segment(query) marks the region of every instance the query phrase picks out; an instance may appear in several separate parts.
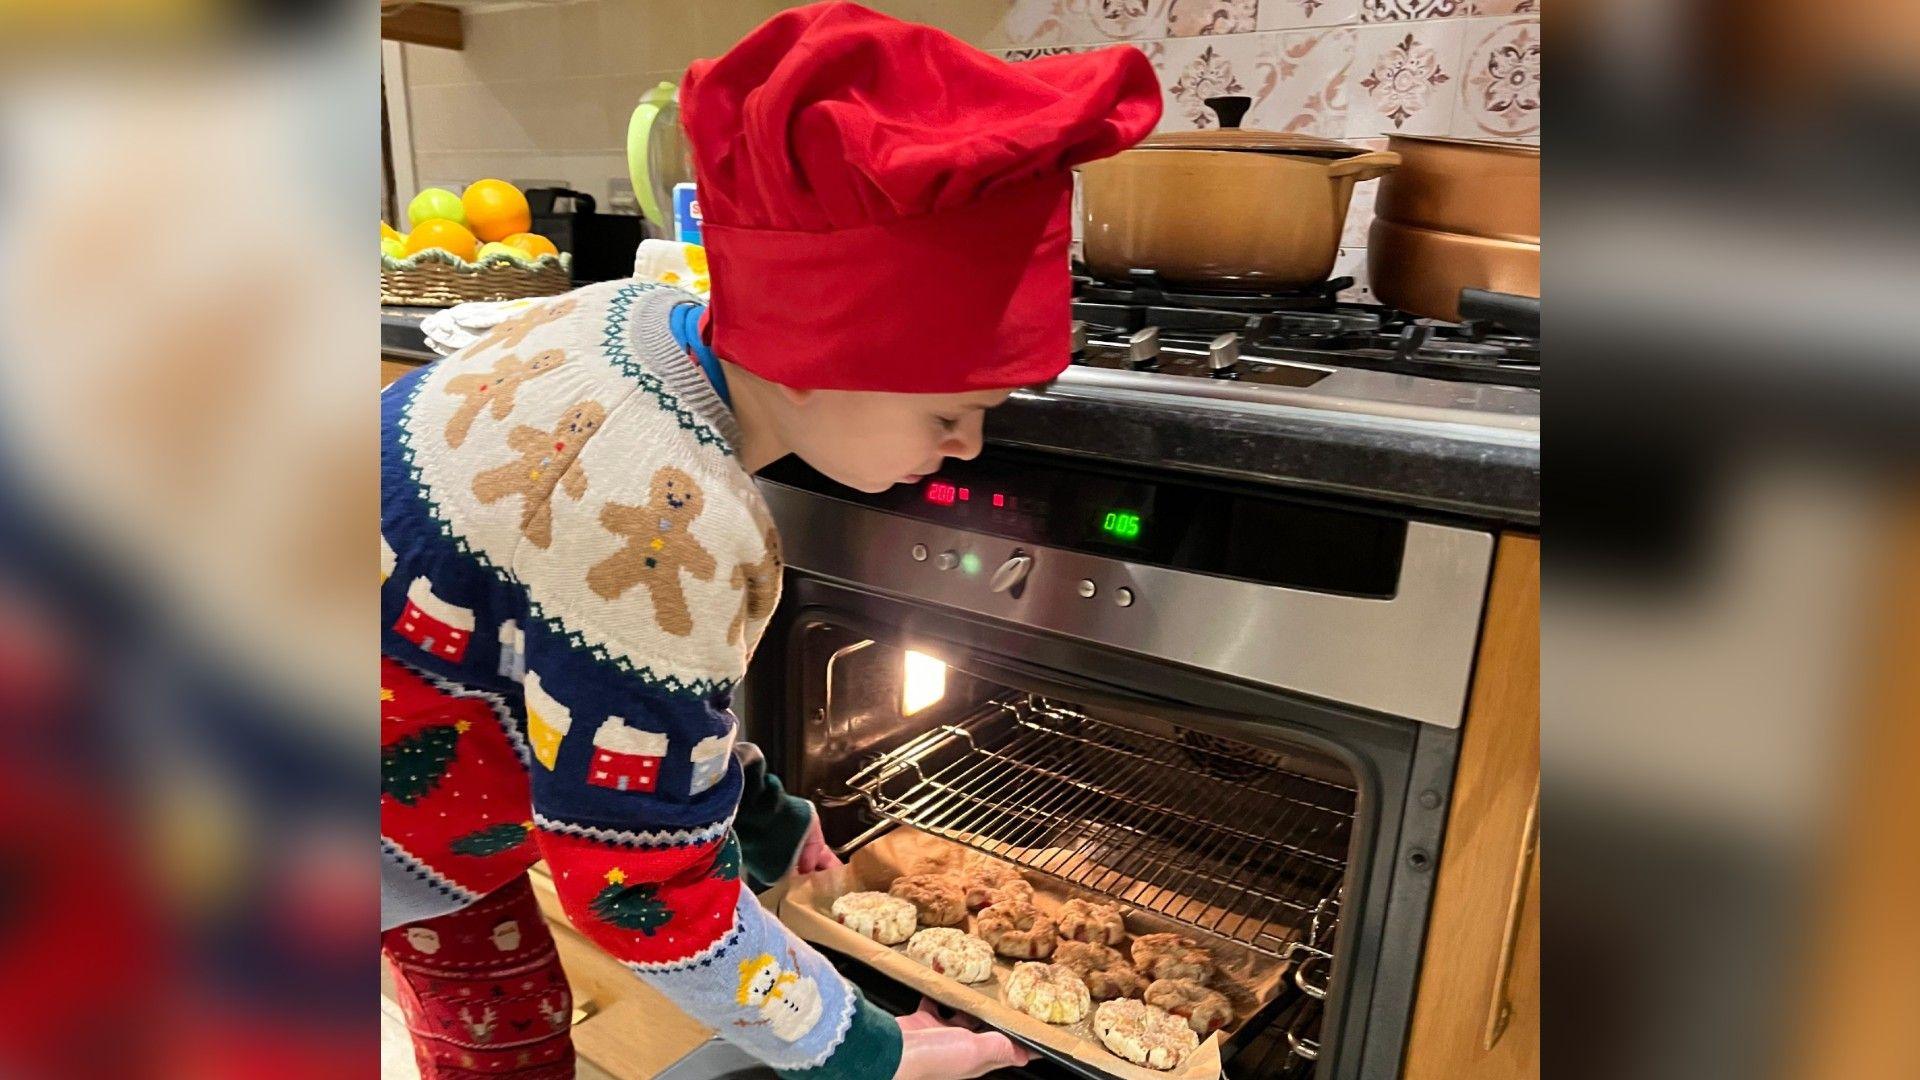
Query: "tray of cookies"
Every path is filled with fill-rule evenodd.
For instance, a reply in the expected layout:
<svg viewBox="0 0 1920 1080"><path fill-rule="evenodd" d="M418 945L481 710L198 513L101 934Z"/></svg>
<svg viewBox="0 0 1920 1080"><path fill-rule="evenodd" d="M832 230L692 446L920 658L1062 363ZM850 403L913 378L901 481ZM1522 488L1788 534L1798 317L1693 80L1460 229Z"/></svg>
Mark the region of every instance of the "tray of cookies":
<svg viewBox="0 0 1920 1080"><path fill-rule="evenodd" d="M861 961L947 1005L972 1014L1035 1048L1125 1080L1209 1080L1220 1075L1223 1046L1278 997L1289 965L1230 940L1199 933L1155 912L1125 908L1090 892L1021 869L955 842L901 825L858 849L844 868L797 878L779 902L779 917L803 938Z"/></svg>

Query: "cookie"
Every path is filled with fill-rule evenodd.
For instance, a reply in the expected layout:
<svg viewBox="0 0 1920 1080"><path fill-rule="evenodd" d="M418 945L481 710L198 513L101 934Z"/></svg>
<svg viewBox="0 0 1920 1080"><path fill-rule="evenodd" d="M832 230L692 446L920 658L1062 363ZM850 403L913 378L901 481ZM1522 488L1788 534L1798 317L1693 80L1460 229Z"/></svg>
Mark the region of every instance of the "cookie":
<svg viewBox="0 0 1920 1080"><path fill-rule="evenodd" d="M1126 938L1126 931L1120 909L1115 906L1095 903L1080 899L1065 901L1055 918L1062 938L1076 941L1097 943L1110 946L1117 945Z"/></svg>
<svg viewBox="0 0 1920 1080"><path fill-rule="evenodd" d="M1121 999L1104 1002L1095 1010L1092 1024L1095 1034L1109 1051L1135 1064L1161 1070L1176 1069L1198 1045L1198 1038L1184 1021L1158 1008L1136 1000Z"/></svg>
<svg viewBox="0 0 1920 1080"><path fill-rule="evenodd" d="M837 921L863 935L882 944L891 945L907 940L915 931L917 915L911 903L884 893L868 891L849 893L838 898L832 903L831 912Z"/></svg>
<svg viewBox="0 0 1920 1080"><path fill-rule="evenodd" d="M1136 937L1131 946L1131 955L1136 968L1151 979L1184 978L1204 983L1211 978L1214 968L1210 954L1192 939L1175 933L1156 933Z"/></svg>
<svg viewBox="0 0 1920 1080"><path fill-rule="evenodd" d="M1032 887L1022 879L1018 870L1006 864L978 856L970 856L962 868L960 875L965 891L965 900L969 910L977 910L1003 900L1028 902L1032 901Z"/></svg>
<svg viewBox="0 0 1920 1080"><path fill-rule="evenodd" d="M1023 962L1016 965L1004 984L1004 994L1008 1003L1045 1022L1055 1024L1071 1024L1087 1016L1091 1003L1086 985L1072 970L1062 965L1033 962Z"/></svg>
<svg viewBox="0 0 1920 1080"><path fill-rule="evenodd" d="M965 890L957 878L943 874L920 874L898 877L890 887L888 893L915 905L920 925L932 927L953 927L963 922L966 916Z"/></svg>
<svg viewBox="0 0 1920 1080"><path fill-rule="evenodd" d="M940 973L963 983L977 983L989 978L993 971L993 949L986 942L957 929L947 928L920 929L907 943L906 953L910 958Z"/></svg>
<svg viewBox="0 0 1920 1080"><path fill-rule="evenodd" d="M1009 901L991 905L981 911L975 920L975 932L989 943L999 955L1017 959L1044 959L1052 955L1057 943L1057 933L1054 922L1031 903Z"/></svg>
<svg viewBox="0 0 1920 1080"><path fill-rule="evenodd" d="M1060 941L1052 958L1054 962L1072 968L1087 983L1091 996L1096 1000L1141 996L1148 983L1117 950L1103 944L1073 941Z"/></svg>
<svg viewBox="0 0 1920 1080"><path fill-rule="evenodd" d="M1144 1001L1185 1020L1197 1035L1204 1036L1223 1027L1233 1019L1233 1007L1225 995L1193 980L1181 978L1156 979L1144 992Z"/></svg>

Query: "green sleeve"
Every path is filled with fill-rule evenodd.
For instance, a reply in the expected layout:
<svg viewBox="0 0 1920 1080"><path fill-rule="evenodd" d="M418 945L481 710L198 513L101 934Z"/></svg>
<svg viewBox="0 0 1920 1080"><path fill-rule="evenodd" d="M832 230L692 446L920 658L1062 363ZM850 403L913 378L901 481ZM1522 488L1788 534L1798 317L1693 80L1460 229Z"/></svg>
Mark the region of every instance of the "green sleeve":
<svg viewBox="0 0 1920 1080"><path fill-rule="evenodd" d="M896 1018L867 1001L857 988L849 984L849 990L858 998L850 1025L842 1042L822 1064L806 1069L775 1071L788 1080L892 1080L898 1070L902 1056L902 1035Z"/></svg>
<svg viewBox="0 0 1920 1080"><path fill-rule="evenodd" d="M751 878L768 885L784 876L793 868L815 811L808 801L786 793L779 779L769 772L764 754L753 743L741 742L733 748L743 770L742 796L733 827L742 847L743 860Z"/></svg>

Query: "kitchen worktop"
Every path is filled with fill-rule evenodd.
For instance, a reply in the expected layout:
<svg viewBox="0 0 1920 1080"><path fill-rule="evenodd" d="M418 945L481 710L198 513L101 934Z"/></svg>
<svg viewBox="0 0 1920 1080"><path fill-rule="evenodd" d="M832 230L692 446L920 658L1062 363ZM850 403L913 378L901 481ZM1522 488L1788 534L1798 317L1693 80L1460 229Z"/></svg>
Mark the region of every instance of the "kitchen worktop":
<svg viewBox="0 0 1920 1080"><path fill-rule="evenodd" d="M1530 527L1539 523L1540 453L1538 416L1495 416L1400 394L1295 392L1212 380L1172 379L1132 372L1073 366L1043 390L1022 390L987 416L986 437L993 443L1052 451L1113 463L1140 465L1275 485L1321 494L1397 504L1450 516ZM421 360L436 359L420 329L421 320L434 309L385 306L381 313L381 348L384 356Z"/></svg>

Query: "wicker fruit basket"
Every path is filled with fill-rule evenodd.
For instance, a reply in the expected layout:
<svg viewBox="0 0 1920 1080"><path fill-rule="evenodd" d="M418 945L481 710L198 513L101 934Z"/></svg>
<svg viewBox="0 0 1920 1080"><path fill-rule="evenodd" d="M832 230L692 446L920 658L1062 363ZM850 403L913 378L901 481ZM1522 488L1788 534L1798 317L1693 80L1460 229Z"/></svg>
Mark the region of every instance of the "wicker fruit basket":
<svg viewBox="0 0 1920 1080"><path fill-rule="evenodd" d="M570 254L542 255L529 262L494 253L474 264L440 249L426 249L399 261L383 253L381 260L382 304L445 307L471 301L498 301L563 294L573 289Z"/></svg>

